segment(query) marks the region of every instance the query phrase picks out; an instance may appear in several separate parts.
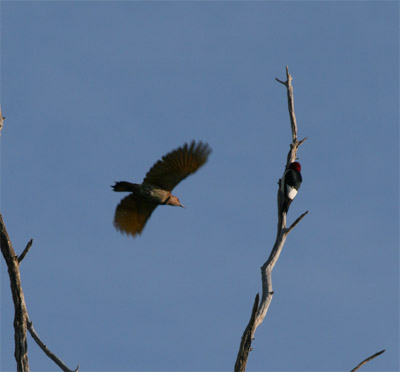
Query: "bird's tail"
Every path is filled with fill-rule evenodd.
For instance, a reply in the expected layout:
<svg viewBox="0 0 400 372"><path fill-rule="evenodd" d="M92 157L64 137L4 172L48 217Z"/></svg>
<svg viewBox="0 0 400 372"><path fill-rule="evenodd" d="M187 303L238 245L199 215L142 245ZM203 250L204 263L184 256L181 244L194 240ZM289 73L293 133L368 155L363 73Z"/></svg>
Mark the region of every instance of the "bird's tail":
<svg viewBox="0 0 400 372"><path fill-rule="evenodd" d="M111 186L115 192L133 192L137 190L138 184L131 183L126 181L118 181L120 182L115 182L115 184Z"/></svg>
<svg viewBox="0 0 400 372"><path fill-rule="evenodd" d="M287 214L290 206L293 200L289 199L290 198L285 198L284 203L283 201L282 212L283 212Z"/></svg>

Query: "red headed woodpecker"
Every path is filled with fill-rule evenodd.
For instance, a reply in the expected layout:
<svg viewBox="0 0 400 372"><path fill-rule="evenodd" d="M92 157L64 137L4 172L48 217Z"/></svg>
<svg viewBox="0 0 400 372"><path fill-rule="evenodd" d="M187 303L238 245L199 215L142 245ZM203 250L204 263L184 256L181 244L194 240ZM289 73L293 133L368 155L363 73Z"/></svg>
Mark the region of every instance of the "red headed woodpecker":
<svg viewBox="0 0 400 372"><path fill-rule="evenodd" d="M283 176L280 184L282 195L284 196L283 207L283 212L287 213L291 203L295 197L302 182L301 167L300 163L296 162L292 162L288 167Z"/></svg>

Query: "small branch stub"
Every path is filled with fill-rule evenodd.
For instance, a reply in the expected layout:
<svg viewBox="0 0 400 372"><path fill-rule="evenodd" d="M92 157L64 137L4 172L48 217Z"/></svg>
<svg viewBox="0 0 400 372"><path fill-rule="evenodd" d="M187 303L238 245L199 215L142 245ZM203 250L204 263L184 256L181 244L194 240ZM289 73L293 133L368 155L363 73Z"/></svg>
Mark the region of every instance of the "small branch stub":
<svg viewBox="0 0 400 372"><path fill-rule="evenodd" d="M20 264L26 255L29 251L33 243L33 239L29 239L31 240L27 243L27 245L22 253L18 258L18 263Z"/></svg>

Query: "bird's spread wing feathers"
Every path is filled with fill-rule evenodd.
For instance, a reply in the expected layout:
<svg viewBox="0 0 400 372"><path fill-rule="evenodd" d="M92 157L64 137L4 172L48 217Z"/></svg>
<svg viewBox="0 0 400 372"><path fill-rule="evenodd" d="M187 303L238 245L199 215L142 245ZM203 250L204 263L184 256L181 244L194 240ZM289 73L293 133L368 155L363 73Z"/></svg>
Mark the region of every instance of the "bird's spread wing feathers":
<svg viewBox="0 0 400 372"><path fill-rule="evenodd" d="M206 144L199 142L192 141L190 145L186 144L171 152L162 157L162 159L155 163L148 172L143 182L159 186L164 189L170 191L181 181L189 175L197 171L201 166L205 164L212 149Z"/></svg>
<svg viewBox="0 0 400 372"><path fill-rule="evenodd" d="M157 204L149 202L141 198L136 197L134 194L131 194L124 198L123 198L117 207L115 213L114 222L114 226L120 231L130 235L134 236L141 233L148 219L151 215L153 211L157 206Z"/></svg>

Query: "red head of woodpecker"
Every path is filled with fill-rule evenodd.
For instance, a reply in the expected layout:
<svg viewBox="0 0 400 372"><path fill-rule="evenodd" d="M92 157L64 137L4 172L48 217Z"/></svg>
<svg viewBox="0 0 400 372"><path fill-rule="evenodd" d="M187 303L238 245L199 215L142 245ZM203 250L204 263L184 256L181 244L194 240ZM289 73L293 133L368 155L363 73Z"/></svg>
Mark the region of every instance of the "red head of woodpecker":
<svg viewBox="0 0 400 372"><path fill-rule="evenodd" d="M283 177L281 181L281 192L284 197L283 206L283 212L287 213L288 210L291 203L295 197L302 182L301 170L301 166L299 162L294 162L290 164L285 172Z"/></svg>

